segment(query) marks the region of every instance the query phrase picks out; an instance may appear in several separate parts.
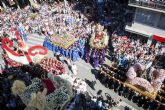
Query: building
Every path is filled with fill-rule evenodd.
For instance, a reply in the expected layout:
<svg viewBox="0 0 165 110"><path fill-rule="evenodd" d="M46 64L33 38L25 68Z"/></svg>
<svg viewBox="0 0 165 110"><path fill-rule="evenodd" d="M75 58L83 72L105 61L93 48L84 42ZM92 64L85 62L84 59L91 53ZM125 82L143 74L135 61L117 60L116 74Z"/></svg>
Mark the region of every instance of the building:
<svg viewBox="0 0 165 110"><path fill-rule="evenodd" d="M161 1L161 0L153 2L154 1L147 0L149 1L143 0L129 0L128 6L135 8L135 12L133 22L132 21L131 25L127 25L125 28L126 31L147 37L151 40L155 39L156 41L165 42L165 1Z"/></svg>

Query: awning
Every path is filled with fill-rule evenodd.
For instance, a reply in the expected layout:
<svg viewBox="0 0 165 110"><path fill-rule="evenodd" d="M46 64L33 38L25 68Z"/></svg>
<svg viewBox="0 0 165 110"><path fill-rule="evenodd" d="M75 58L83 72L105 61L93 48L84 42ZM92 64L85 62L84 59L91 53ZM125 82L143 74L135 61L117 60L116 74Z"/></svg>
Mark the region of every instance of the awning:
<svg viewBox="0 0 165 110"><path fill-rule="evenodd" d="M140 29L136 27L131 26L131 27L127 25L125 29L125 31L136 34L146 37L151 37L152 35L153 34L145 31L146 30Z"/></svg>
<svg viewBox="0 0 165 110"><path fill-rule="evenodd" d="M158 35L153 35L152 38L158 41L163 42L165 43L165 37L157 36Z"/></svg>

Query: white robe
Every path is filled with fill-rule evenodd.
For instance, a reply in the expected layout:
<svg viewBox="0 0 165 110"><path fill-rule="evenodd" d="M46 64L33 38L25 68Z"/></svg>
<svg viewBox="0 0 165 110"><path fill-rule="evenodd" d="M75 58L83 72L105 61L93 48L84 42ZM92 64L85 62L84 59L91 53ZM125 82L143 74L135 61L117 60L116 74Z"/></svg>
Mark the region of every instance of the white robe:
<svg viewBox="0 0 165 110"><path fill-rule="evenodd" d="M77 72L78 70L76 65L72 65L72 71L74 75L77 75Z"/></svg>

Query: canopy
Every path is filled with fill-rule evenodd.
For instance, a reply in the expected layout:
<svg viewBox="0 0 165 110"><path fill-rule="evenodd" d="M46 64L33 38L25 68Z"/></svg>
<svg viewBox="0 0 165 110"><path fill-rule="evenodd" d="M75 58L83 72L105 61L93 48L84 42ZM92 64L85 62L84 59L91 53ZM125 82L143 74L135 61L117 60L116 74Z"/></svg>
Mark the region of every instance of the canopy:
<svg viewBox="0 0 165 110"><path fill-rule="evenodd" d="M165 37L162 37L157 35L153 35L152 38L156 40L161 42L165 42Z"/></svg>

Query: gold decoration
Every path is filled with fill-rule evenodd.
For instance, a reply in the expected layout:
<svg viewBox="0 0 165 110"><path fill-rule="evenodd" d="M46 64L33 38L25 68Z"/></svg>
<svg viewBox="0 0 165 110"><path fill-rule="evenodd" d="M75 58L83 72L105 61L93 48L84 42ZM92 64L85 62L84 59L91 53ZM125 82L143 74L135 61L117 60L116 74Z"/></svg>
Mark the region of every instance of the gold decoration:
<svg viewBox="0 0 165 110"><path fill-rule="evenodd" d="M90 43L89 43L92 48L102 49L106 47L108 44L109 36L107 35L107 31L103 29L105 28L99 24L97 24L97 25L93 27L93 32L90 39Z"/></svg>

